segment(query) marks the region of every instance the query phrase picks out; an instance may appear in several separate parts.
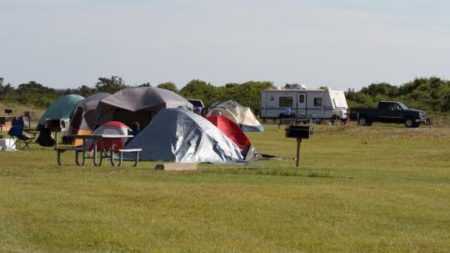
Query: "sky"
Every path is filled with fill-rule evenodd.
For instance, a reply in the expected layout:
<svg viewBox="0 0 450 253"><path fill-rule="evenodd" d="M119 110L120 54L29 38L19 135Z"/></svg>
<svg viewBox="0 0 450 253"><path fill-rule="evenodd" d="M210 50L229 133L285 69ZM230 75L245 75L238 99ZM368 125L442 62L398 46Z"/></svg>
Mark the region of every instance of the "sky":
<svg viewBox="0 0 450 253"><path fill-rule="evenodd" d="M93 86L99 77L121 76L128 85L137 85L148 82L155 86L163 82L172 81L180 88L193 79L200 79L216 85L249 81L271 81L279 87L287 83L304 84L312 88L326 86L336 89L360 88L376 82L387 82L398 86L417 77L434 76L450 80L450 1L436 0L218 0L0 0L0 75L6 82L16 86L33 80L53 88L74 88L84 85Z"/></svg>

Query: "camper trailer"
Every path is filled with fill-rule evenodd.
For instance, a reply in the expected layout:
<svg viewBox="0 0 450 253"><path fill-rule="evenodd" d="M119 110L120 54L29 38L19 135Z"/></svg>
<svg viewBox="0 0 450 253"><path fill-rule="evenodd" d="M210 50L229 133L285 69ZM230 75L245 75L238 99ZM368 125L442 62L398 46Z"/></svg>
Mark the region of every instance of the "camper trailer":
<svg viewBox="0 0 450 253"><path fill-rule="evenodd" d="M344 92L339 90L324 89L310 90L303 88L298 89L274 89L266 90L261 92L261 108L260 115L263 120L281 118L288 111L297 118L312 119L329 119L333 118L346 119L348 107Z"/></svg>

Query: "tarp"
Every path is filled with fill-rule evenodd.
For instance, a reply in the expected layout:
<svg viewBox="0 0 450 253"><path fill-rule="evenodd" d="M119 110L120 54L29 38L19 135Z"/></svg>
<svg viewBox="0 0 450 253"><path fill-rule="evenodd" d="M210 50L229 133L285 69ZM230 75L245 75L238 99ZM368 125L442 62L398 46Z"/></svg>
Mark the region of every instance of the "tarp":
<svg viewBox="0 0 450 253"><path fill-rule="evenodd" d="M174 92L164 89L151 87L136 87L132 88L127 88L117 92L101 100L97 108L97 112L96 127L108 121L114 120L122 122L129 126L134 122L138 122L142 128L146 126L156 114L160 110L164 108L176 108L180 107L192 110L193 108L192 104L187 100Z"/></svg>
<svg viewBox="0 0 450 253"><path fill-rule="evenodd" d="M98 104L100 100L110 95L109 93L97 93L86 98L78 102L75 109L70 121L70 125L68 131L65 133L74 135L77 134L81 135L85 134L91 134L95 127L96 113L96 109ZM81 140L77 140L72 144L76 146L81 145Z"/></svg>
<svg viewBox="0 0 450 253"><path fill-rule="evenodd" d="M126 148L143 148L142 152L140 156L141 160L165 161L186 162L196 162L223 163L243 161L243 157L238 146L234 143L214 125L203 117L185 109L177 108L175 109L164 109L159 112L148 126L126 145Z"/></svg>
<svg viewBox="0 0 450 253"><path fill-rule="evenodd" d="M225 101L217 104L212 108L208 114L208 116L213 115L217 115L224 116L228 118L239 126L244 132L248 132L255 131L260 132L264 130L264 129L260 122L256 118L249 107L242 106L235 101L229 100L230 101Z"/></svg>
<svg viewBox="0 0 450 253"><path fill-rule="evenodd" d="M79 95L72 94L61 97L48 107L41 117L38 122L38 127L42 127L45 123L46 118L47 119L70 119L71 116L74 110L76 105L79 101L83 99L83 97Z"/></svg>

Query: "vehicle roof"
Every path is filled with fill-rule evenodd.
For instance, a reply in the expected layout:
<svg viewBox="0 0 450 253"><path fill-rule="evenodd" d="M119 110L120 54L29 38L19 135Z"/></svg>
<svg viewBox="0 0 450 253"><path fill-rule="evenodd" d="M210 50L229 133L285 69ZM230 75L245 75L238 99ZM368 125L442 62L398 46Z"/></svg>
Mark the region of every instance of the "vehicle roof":
<svg viewBox="0 0 450 253"><path fill-rule="evenodd" d="M193 104L195 106L200 107L204 107L204 104L202 100L200 99L186 99Z"/></svg>

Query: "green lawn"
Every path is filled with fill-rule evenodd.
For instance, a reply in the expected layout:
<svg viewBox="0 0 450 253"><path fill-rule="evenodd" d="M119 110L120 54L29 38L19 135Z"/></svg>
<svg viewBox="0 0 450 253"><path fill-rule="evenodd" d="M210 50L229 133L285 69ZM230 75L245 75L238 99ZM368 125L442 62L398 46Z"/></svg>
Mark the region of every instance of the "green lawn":
<svg viewBox="0 0 450 253"><path fill-rule="evenodd" d="M54 151L33 145L31 150L19 152L0 152L0 252L387 252L450 252L450 128L429 128L409 129L399 126L377 124L371 127L340 127L316 126L313 139L303 141L301 168L295 169L295 140L284 138L284 129L278 129L276 125L266 125L266 132L249 134L258 151L288 158L284 160L260 161L243 165L201 165L197 172L171 173L153 170L155 163L143 162L135 169L127 163L122 168L113 168L106 163L100 168L91 166L75 167L72 153L63 153L65 166L57 167Z"/></svg>

